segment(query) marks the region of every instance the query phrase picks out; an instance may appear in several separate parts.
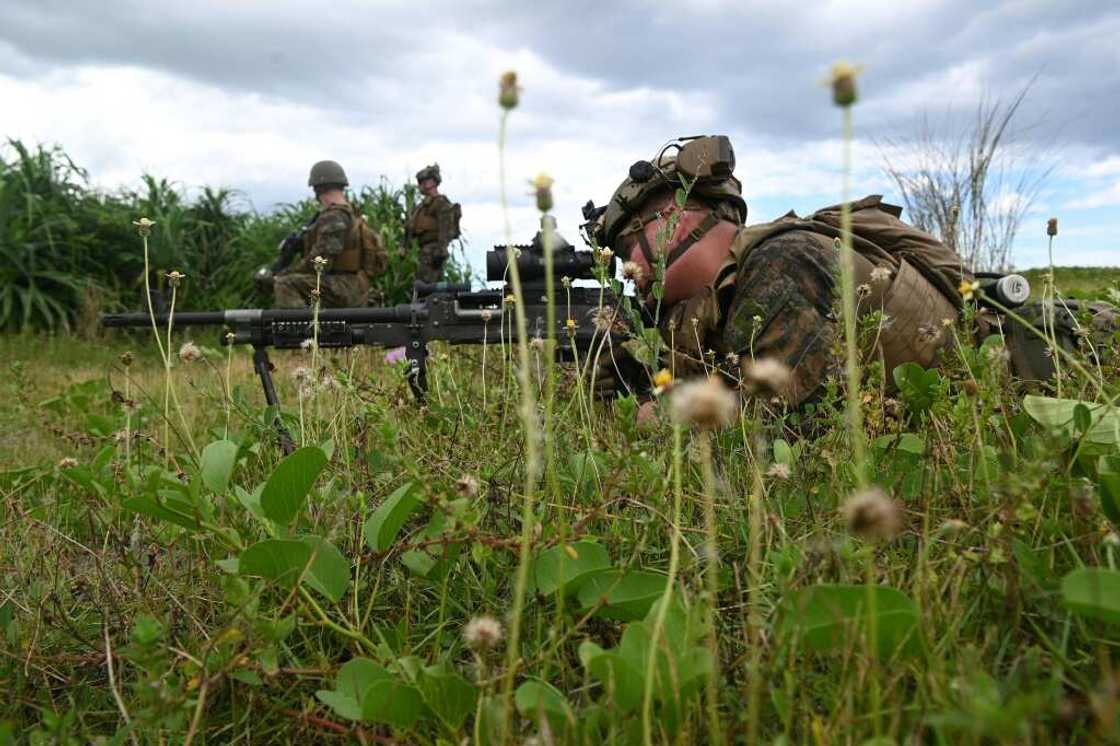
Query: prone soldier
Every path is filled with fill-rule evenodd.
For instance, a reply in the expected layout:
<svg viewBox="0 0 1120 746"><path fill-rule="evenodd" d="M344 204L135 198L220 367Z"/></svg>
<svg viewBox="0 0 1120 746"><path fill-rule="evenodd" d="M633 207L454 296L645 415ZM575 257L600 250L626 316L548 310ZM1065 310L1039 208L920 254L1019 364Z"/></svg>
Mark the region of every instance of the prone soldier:
<svg viewBox="0 0 1120 746"><path fill-rule="evenodd" d="M441 281L448 254L448 244L459 235L460 207L438 191L442 181L439 165L434 164L421 169L416 175L417 184L423 197L413 209L406 222L406 243L415 238L419 247L419 257L416 279L431 283ZM403 257L404 246L400 250Z"/></svg>
<svg viewBox="0 0 1120 746"><path fill-rule="evenodd" d="M347 202L343 189L349 184L344 171L336 161L325 160L314 164L310 171L308 185L313 188L320 207L319 212L302 233L302 256L292 268L278 272L273 281L274 302L277 308L307 308L318 285L321 307L358 307L367 305L369 279L384 273L388 265L388 256L377 235L369 226L363 216Z"/></svg>

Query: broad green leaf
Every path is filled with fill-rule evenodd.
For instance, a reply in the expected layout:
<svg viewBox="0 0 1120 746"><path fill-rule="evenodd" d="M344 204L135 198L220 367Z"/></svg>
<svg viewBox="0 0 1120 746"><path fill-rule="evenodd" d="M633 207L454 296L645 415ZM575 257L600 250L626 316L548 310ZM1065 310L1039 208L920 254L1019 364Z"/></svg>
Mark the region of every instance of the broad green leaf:
<svg viewBox="0 0 1120 746"><path fill-rule="evenodd" d="M596 616L624 621L635 621L643 618L653 603L661 597L665 590L666 576L652 572L610 570L596 573L586 578L579 589L577 596L581 609L585 612L601 602L603 606L596 611Z"/></svg>
<svg viewBox="0 0 1120 746"><path fill-rule="evenodd" d="M290 587L302 575L304 583L337 604L344 594L349 582L349 563L331 543L319 537L309 536L301 539L270 539L262 541L243 551L240 556L239 572L244 575L256 575Z"/></svg>
<svg viewBox="0 0 1120 746"><path fill-rule="evenodd" d="M936 399L941 378L936 370L927 370L917 363L908 362L896 367L892 372L893 379L898 387L901 396L909 409L915 412L922 412L929 409Z"/></svg>
<svg viewBox="0 0 1120 746"><path fill-rule="evenodd" d="M1120 572L1102 568L1080 568L1069 573L1062 579L1061 588L1063 603L1071 611L1081 616L1120 625Z"/></svg>
<svg viewBox="0 0 1120 746"><path fill-rule="evenodd" d="M866 649L868 641L869 588L861 585L817 585L799 590L789 602L780 630L785 637L796 636L802 647L819 652L840 650L845 648ZM870 591L874 598L879 658L886 660L897 654L908 656L920 654L923 648L918 625L917 607L911 599L897 589L876 585Z"/></svg>
<svg viewBox="0 0 1120 746"><path fill-rule="evenodd" d="M564 695L552 685L542 680L532 679L521 684L515 692L515 706L522 716L538 723L541 715L546 716L553 727L562 731L564 727L575 722L573 713Z"/></svg>
<svg viewBox="0 0 1120 746"><path fill-rule="evenodd" d="M794 456L793 451L788 442L783 439L776 439L773 443L773 457L774 463L784 465L792 468L794 464Z"/></svg>
<svg viewBox="0 0 1120 746"><path fill-rule="evenodd" d="M920 436L913 433L900 433L881 436L874 441L874 449L884 451L894 448L898 451L920 456L925 452L925 440Z"/></svg>
<svg viewBox="0 0 1120 746"><path fill-rule="evenodd" d="M300 512L313 485L327 463L327 457L319 447L304 447L289 455L278 464L267 481L261 494L261 506L267 516L278 523L286 524Z"/></svg>
<svg viewBox="0 0 1120 746"><path fill-rule="evenodd" d="M594 643L587 641L580 645L578 652L583 667L599 680L605 692L604 696L610 701L624 714L634 709L641 703L643 692L644 668L636 668L616 652L604 650Z"/></svg>
<svg viewBox="0 0 1120 746"><path fill-rule="evenodd" d="M334 690L319 690L316 694L318 698L333 709L335 713L350 720L358 721L362 719L362 705L366 691L374 682L382 680L391 680L391 676L386 669L369 659L363 658L355 658L343 665L337 675Z"/></svg>
<svg viewBox="0 0 1120 746"><path fill-rule="evenodd" d="M1120 457L1114 456L1102 456L1099 461L1098 474L1098 489L1101 499L1102 510L1115 528L1120 529Z"/></svg>
<svg viewBox="0 0 1120 746"><path fill-rule="evenodd" d="M417 686L426 705L451 731L459 731L469 715L474 712L478 694L476 688L458 673L439 666L433 666L420 671L417 677Z"/></svg>
<svg viewBox="0 0 1120 746"><path fill-rule="evenodd" d="M200 470L202 481L212 492L219 494L224 493L227 488L234 469L238 452L238 444L228 440L218 440L207 445L202 452Z"/></svg>
<svg viewBox="0 0 1120 746"><path fill-rule="evenodd" d="M594 573L610 567L610 559L606 548L596 542L590 541L579 541L572 544L556 546L540 553L533 561L530 572L530 588L543 595L548 596L553 594L563 585L565 597L577 592L584 581Z"/></svg>
<svg viewBox="0 0 1120 746"><path fill-rule="evenodd" d="M1029 395L1024 398L1023 407L1030 417L1045 428L1071 435L1076 427L1075 412L1079 405L1089 412L1093 423L1084 430L1083 441L1099 446L1114 446L1120 443L1120 409L1110 409L1105 405L1074 400ZM1084 425L1084 414L1080 424Z"/></svg>
<svg viewBox="0 0 1120 746"><path fill-rule="evenodd" d="M194 514L194 507L187 501L177 498L162 498L158 501L154 498L147 495L141 495L122 500L121 505L128 510L169 522L192 531L200 531L200 526Z"/></svg>
<svg viewBox="0 0 1120 746"><path fill-rule="evenodd" d="M391 548L400 530L408 518L422 503L420 499L413 495L415 484L410 482L398 488L378 507L365 523L363 532L367 544L374 552L384 552Z"/></svg>
<svg viewBox="0 0 1120 746"><path fill-rule="evenodd" d="M362 702L362 719L401 728L411 728L423 714L424 704L420 693L415 687L390 680L380 680L374 682L365 692Z"/></svg>

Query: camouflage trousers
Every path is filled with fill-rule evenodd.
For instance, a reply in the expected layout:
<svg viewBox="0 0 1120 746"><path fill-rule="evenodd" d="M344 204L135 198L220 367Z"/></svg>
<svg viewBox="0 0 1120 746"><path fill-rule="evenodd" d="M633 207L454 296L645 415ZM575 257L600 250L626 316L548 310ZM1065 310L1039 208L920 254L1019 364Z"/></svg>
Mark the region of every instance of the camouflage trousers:
<svg viewBox="0 0 1120 746"><path fill-rule="evenodd" d="M831 238L805 231L787 231L763 242L742 259L721 326L706 342L714 351L739 355L741 360L773 358L788 365L793 376L785 398L797 405L818 391L825 377L839 371L841 359L835 354L834 345L843 334L839 322L839 258ZM861 255L853 255L859 315L880 311L884 316L876 335L876 350L867 352L875 359L881 355L888 370L911 360L929 368L937 361L939 350L952 339L944 333L943 319L956 319L957 309L919 272L903 261L879 268Z"/></svg>
<svg viewBox="0 0 1120 746"><path fill-rule="evenodd" d="M368 303L369 282L363 273L322 274L319 282L321 307L330 308L363 307ZM316 278L315 274L295 273L276 275L273 286L274 306L278 308L307 308L311 306L312 292L316 286Z"/></svg>
<svg viewBox="0 0 1120 746"><path fill-rule="evenodd" d="M420 246L418 253L418 263L415 279L430 283L438 282L443 279L444 266L449 256L447 247L438 243L428 243Z"/></svg>

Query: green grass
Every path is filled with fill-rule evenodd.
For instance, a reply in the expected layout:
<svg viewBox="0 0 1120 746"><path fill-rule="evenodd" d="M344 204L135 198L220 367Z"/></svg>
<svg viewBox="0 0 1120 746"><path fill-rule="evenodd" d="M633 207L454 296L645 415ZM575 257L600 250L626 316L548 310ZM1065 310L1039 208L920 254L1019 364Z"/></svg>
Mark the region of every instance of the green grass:
<svg viewBox="0 0 1120 746"><path fill-rule="evenodd" d="M490 349L487 405L482 404L479 348L436 349L430 401L421 408L379 350L323 353L327 384L301 397L294 377L309 355L276 352L277 379L290 429L308 450L281 464L244 348L232 354L233 399L228 431L223 383L227 351L203 336L207 361L175 365L173 378L196 444L230 441L235 464L227 486L215 445L201 468L181 436L162 452L162 370L148 338L111 335L92 345L66 337L2 336L0 350L6 362L0 488L0 676L6 683L0 722L35 743L142 742L304 742L326 740L411 743L497 742L505 649L471 649L462 637L468 620L489 614L509 628L525 480L519 392L498 347ZM558 377L552 435L556 455L539 486L530 549L533 587L523 613L512 743L548 736L558 743L639 743L650 609L669 564L675 482L681 484L680 562L652 710L652 742L698 743L707 740L704 496L712 496L720 562L715 627L720 677L714 711L728 740L748 738L747 702L755 701L759 743L862 743L877 735L897 743L1063 743L1117 738L1113 677L1120 631L1114 597L1091 597L1071 612L1080 567L1113 568L1115 532L1102 501L1116 440L1080 440L1037 424L996 356L975 351L962 328L962 345L927 388L890 393L872 362L861 393L873 481L902 506L904 531L887 543L869 543L850 533L839 508L856 488L839 390L832 389L810 412L765 412L761 402L749 402L739 423L712 434L713 489L706 492L698 437L683 432L681 473L674 474L674 436L663 405L655 422L638 426L632 401L582 408L568 372ZM285 562L302 563L298 536L319 536L336 548L295 587L275 575ZM126 348L137 352L128 385L140 408L128 424L137 437L125 453L125 414L111 390L124 391L126 373L117 358ZM1097 401L1097 383L1074 374L1064 385L1065 396ZM362 686L364 709L337 693L339 671ZM876 625L835 623L835 611L848 608L856 622L873 599ZM288 487L293 512L277 512L280 485ZM181 511L173 521L158 519L159 505ZM1112 397L1120 390L1114 374L1104 382Z"/></svg>
<svg viewBox="0 0 1120 746"><path fill-rule="evenodd" d="M1055 267L1055 283L1067 298L1090 300L1107 299L1109 289L1120 289L1120 267L1065 267ZM1036 268L1019 271L1031 284L1033 301L1041 299L1045 275L1049 272L1048 268Z"/></svg>

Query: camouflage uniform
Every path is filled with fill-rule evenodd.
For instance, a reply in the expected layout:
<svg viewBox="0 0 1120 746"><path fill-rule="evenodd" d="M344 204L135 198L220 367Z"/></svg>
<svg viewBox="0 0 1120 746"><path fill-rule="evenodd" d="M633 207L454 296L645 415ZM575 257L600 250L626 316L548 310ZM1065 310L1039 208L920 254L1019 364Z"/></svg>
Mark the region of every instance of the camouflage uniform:
<svg viewBox="0 0 1120 746"><path fill-rule="evenodd" d="M838 337L839 256L834 241L839 232L839 208L827 208L804 220L792 214L772 223L741 228L715 281L704 291L667 309L661 330L678 355L678 368L694 365L709 351L721 356L736 355L742 362L773 357L789 366L793 376L785 398L795 405L811 397L838 365L832 349ZM943 319L956 319L961 300L957 288L962 277L957 256L934 239L902 223L890 208L871 196L854 204L855 220L895 231L911 244L893 254L856 236L853 263L859 314L881 311L886 318L877 335L877 349L888 370L910 360L929 368L937 362L941 348L952 339L943 333Z"/></svg>
<svg viewBox="0 0 1120 746"><path fill-rule="evenodd" d="M321 307L358 307L366 305L369 287L367 275L361 270L362 248L359 232L354 230L354 221L360 219L348 203L328 205L322 209L314 223L305 233L303 258L291 269L276 276L274 280L275 306L279 308L304 308L311 305L312 292L316 286L315 257L323 256L328 262L319 279Z"/></svg>
<svg viewBox="0 0 1120 746"><path fill-rule="evenodd" d="M413 210L406 224L407 235L416 240L419 246L419 260L415 279L427 282L436 282L442 279L444 265L449 256L448 247L452 237L454 217L454 206L446 196L438 194L423 199Z"/></svg>

